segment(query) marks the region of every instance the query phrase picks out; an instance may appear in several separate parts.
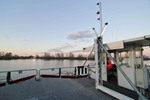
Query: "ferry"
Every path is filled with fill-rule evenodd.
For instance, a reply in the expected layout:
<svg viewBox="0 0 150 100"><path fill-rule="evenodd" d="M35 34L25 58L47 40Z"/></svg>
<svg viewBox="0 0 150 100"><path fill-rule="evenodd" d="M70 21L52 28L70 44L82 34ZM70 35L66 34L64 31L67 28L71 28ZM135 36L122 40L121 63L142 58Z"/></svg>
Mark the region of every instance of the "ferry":
<svg viewBox="0 0 150 100"><path fill-rule="evenodd" d="M103 34L108 24L109 23L105 23L104 27L102 27L102 19L97 19L100 20L101 32L100 37L97 33L93 27L93 29L97 37L94 40L94 45L92 46L83 48L83 52L90 52L89 57L93 51L95 55L95 64L87 64L87 59L83 65L79 66L68 67L64 67L44 68L39 70L35 69L16 70L4 71L0 71L0 73L6 73L6 77L4 79L0 79L0 99L3 100L85 100L83 99L90 100L113 100L117 99L122 100L146 100L150 99L150 66L144 65L143 60L143 47L150 46L150 35L119 41L103 44ZM20 77L16 79L12 79L12 73L18 73L19 76L24 72L31 72L29 71L35 72L30 75L24 77ZM98 3L100 10L97 14L100 14L100 18L102 16L100 12L101 12L101 3ZM69 72L64 72L64 70Z"/></svg>

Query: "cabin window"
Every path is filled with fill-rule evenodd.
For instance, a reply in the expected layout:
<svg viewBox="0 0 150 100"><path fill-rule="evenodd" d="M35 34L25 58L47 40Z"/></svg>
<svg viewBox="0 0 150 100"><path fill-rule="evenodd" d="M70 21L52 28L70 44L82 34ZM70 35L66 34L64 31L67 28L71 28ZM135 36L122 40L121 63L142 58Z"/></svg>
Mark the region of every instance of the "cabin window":
<svg viewBox="0 0 150 100"><path fill-rule="evenodd" d="M129 64L130 63L129 60L129 53L127 52L120 52L119 55L119 63L120 65L130 67Z"/></svg>
<svg viewBox="0 0 150 100"><path fill-rule="evenodd" d="M141 51L136 51L135 56L135 67L139 67L137 68L142 67L141 64L142 59L141 56Z"/></svg>

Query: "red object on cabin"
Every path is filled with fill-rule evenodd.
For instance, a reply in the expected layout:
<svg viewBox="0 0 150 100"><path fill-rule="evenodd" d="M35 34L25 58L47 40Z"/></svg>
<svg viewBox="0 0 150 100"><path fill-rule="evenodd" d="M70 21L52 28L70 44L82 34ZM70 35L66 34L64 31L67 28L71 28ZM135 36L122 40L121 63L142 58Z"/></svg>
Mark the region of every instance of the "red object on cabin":
<svg viewBox="0 0 150 100"><path fill-rule="evenodd" d="M107 60L107 69L112 69L113 66L112 65L111 61L108 59Z"/></svg>

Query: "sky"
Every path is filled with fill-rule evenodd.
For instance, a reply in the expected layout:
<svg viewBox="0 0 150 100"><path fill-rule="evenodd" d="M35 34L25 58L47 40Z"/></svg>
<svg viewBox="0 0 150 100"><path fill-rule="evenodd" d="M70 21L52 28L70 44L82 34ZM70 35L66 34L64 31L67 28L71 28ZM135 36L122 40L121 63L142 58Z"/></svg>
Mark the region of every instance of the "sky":
<svg viewBox="0 0 150 100"><path fill-rule="evenodd" d="M128 39L142 36L146 35L150 35L150 0L0 0L0 52L11 52L18 55L34 55L38 54L39 55L45 53L50 53L52 54L57 52L61 52L66 53L73 52L73 53L82 51L82 48L87 47L93 44L96 36L92 28L95 28L98 33L100 32L100 22L96 19L100 16L95 13L100 9L97 5L98 1L102 3L102 19L103 24L108 21L108 26L104 33L104 43Z"/></svg>

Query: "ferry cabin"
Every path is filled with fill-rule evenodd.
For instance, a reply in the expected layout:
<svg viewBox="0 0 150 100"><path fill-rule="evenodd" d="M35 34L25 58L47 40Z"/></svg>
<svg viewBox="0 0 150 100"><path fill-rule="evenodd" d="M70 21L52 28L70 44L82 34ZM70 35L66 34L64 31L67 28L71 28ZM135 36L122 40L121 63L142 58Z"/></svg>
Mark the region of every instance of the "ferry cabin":
<svg viewBox="0 0 150 100"><path fill-rule="evenodd" d="M150 46L150 35L149 35L141 37L125 40L115 42L104 44L104 46L111 55L112 55L115 60L119 65L119 66L125 73L130 79L135 86L139 89L142 94L145 94L145 90L147 90L149 85L149 74L150 68L144 65L143 58L143 47ZM108 59L110 60L108 55L104 52L103 54L102 69L100 73L98 73L102 75L102 80L119 86L132 90L134 89L130 86L130 85L126 79L119 70L113 62L111 60L112 66L112 68L108 68ZM84 51L85 52L89 51L92 47L87 47L89 48L84 48L83 52ZM98 55L95 50L95 56ZM95 44L97 45L97 43L95 40ZM92 75L94 73L90 72L91 74ZM97 47L94 44L95 48ZM90 76L92 77L94 76ZM96 78L95 76L94 78ZM96 60L96 57L95 58Z"/></svg>

